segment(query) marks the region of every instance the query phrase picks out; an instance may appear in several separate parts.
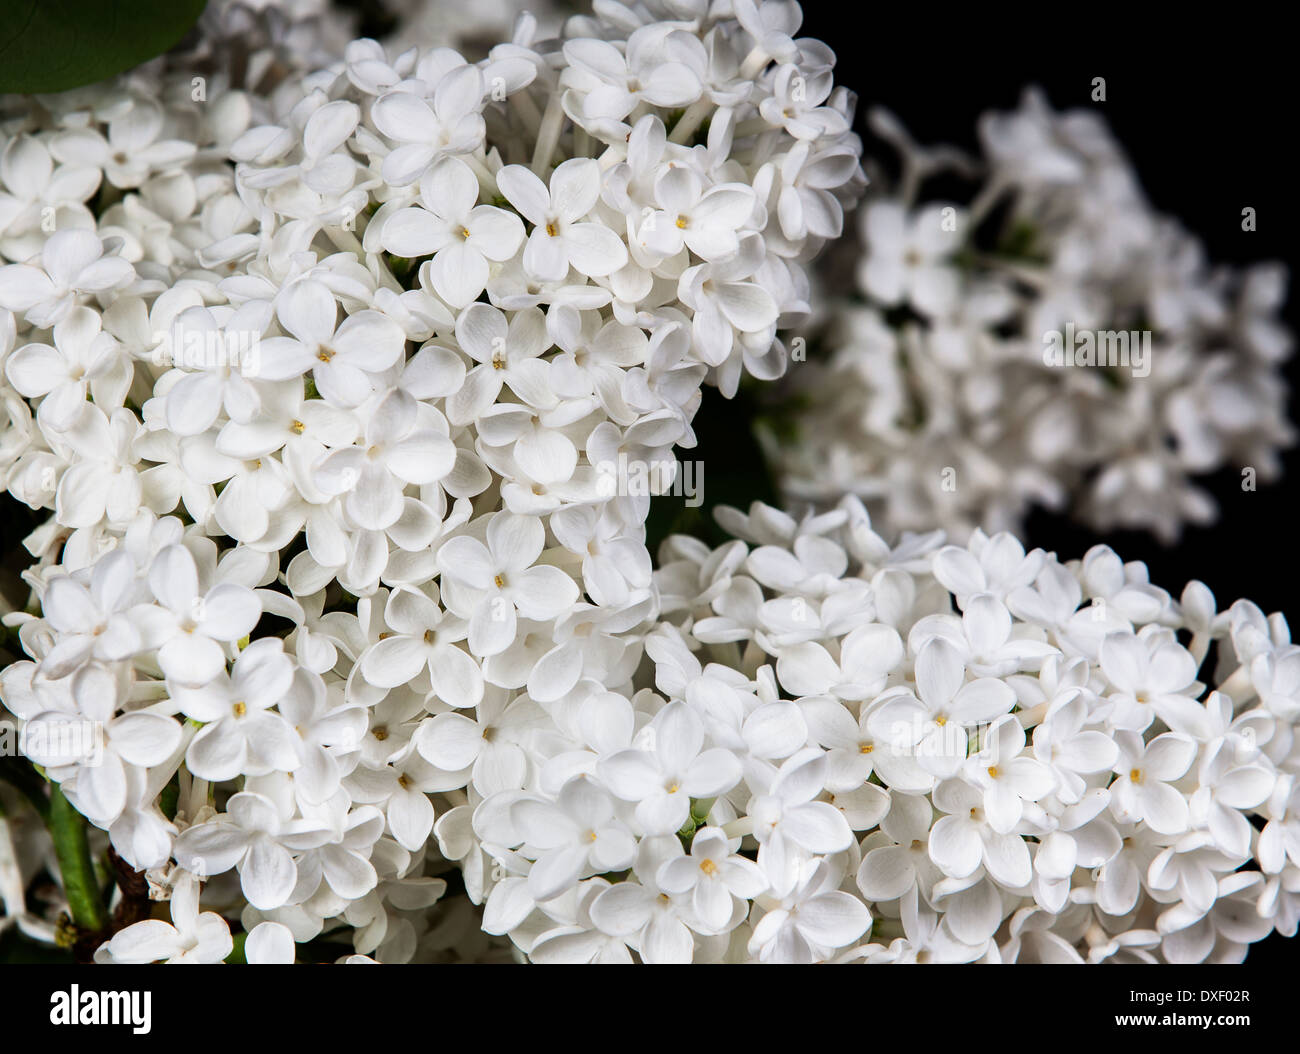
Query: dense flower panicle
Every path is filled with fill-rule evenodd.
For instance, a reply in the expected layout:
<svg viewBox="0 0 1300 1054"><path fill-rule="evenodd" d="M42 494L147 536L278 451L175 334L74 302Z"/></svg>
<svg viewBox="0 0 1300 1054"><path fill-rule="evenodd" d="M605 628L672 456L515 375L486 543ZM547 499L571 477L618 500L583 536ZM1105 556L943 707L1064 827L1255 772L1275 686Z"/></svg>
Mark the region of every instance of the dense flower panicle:
<svg viewBox="0 0 1300 1054"><path fill-rule="evenodd" d="M828 513L799 520L762 505L721 517L741 537L715 551L682 536L666 542L655 578L665 614L636 637L646 659L627 685L589 683L542 708L550 717L522 786L486 792L474 775L459 824L486 898L484 925L539 961L668 961L893 962L920 961L1235 961L1272 929L1295 933L1297 876L1286 833L1296 767L1293 680L1300 658L1283 621L1242 600L1221 613L1208 589L1193 581L1176 599L1102 545L1073 563L976 530L963 548L916 536L891 549L874 531L862 503L849 497Z"/></svg>
<svg viewBox="0 0 1300 1054"><path fill-rule="evenodd" d="M1197 238L1149 205L1127 158L1096 111L1053 112L1040 93L1030 90L1016 111L986 113L978 125L983 154L978 163L949 149L917 147L890 114L872 113L872 127L903 156L899 180L873 179L872 195L860 211L856 290L829 289L806 362L788 376L788 428L765 437L788 500L833 503L842 493L858 494L888 530L1017 531L1031 506L1064 509L1099 530L1143 528L1172 541L1184 525L1211 521L1217 509L1195 478L1229 466L1244 470L1248 487L1280 474L1279 450L1293 441L1281 368L1293 344L1278 315L1285 299L1288 273L1280 264L1263 264L1241 271L1210 265ZM933 196L924 180L937 174L967 176L976 189L968 206Z"/></svg>
<svg viewBox="0 0 1300 1054"><path fill-rule="evenodd" d="M807 266L864 186L849 92L834 86L832 51L796 34L802 15L794 2L604 5L543 38L533 15L520 15L509 39L468 58L450 45L397 48L361 38L327 4L223 0L179 49L104 86L5 104L0 126L0 469L6 492L47 518L27 539L32 604L5 617L29 657L0 673L5 706L22 723L28 753L164 897L205 879L204 899L250 930L265 920L307 941L327 927L351 926L359 953L391 962L446 953L427 909L442 893L433 871L478 850L455 816L473 797L527 786L538 765L535 742L562 744L550 721L576 730L583 698L626 688L657 605L644 526L651 494L670 486L706 382L733 394L743 373L771 379L786 367L778 332L808 311ZM171 921L108 945L112 958L220 957L212 915L182 902ZM281 953L281 930L261 930L268 955ZM656 805L659 825L688 799ZM467 882L480 901L486 877Z"/></svg>

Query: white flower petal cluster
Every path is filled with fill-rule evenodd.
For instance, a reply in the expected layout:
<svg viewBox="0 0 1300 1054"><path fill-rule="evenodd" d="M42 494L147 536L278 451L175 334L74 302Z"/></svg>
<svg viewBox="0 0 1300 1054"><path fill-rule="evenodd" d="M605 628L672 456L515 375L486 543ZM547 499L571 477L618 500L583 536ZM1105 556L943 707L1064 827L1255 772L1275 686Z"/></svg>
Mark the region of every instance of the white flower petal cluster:
<svg viewBox="0 0 1300 1054"><path fill-rule="evenodd" d="M0 672L4 704L23 723L28 754L131 865L178 889L185 874L222 883L225 915L287 926L298 942L346 924L360 954L401 962L433 946L426 910L446 886L426 873L427 855L461 858L447 802L528 784L536 759L517 744L593 683L624 684L640 657L628 631L654 615L655 599L644 525L652 491L669 486L705 382L734 393L742 374L778 376L787 356L776 330L808 310L807 265L863 186L850 94L833 86L831 49L795 35L802 15L793 2L602 4L555 39L538 39L530 16L478 62L446 46L392 51L370 39L335 46L339 24L319 5L248 5L237 1L210 9L199 42L106 85L23 104L0 124L0 475L7 493L48 518L28 538L33 609L6 616L30 658ZM216 958L221 935L186 903L167 930L121 940L112 957Z"/></svg>
<svg viewBox="0 0 1300 1054"><path fill-rule="evenodd" d="M1032 506L1062 509L1099 530L1144 529L1172 541L1184 524L1210 522L1217 509L1194 478L1231 466L1247 471L1251 488L1280 474L1279 449L1293 441L1281 368L1293 344L1278 315L1287 291L1284 267L1266 263L1241 271L1210 265L1199 240L1147 202L1129 161L1097 111L1053 112L1039 92L1029 91L1016 111L986 113L978 125L984 155L978 164L947 149L920 148L887 113L873 113L872 126L902 154L902 174L890 190L882 178L860 213L856 292L828 303L806 364L790 373L789 429L766 440L791 501L814 500L828 505L847 492L865 499L883 529L1017 531ZM925 181L933 175L966 176L976 188L967 206L933 195ZM1044 356L1050 336L1059 335L1072 363Z"/></svg>
<svg viewBox="0 0 1300 1054"><path fill-rule="evenodd" d="M886 545L855 498L800 520L765 505L719 515L740 538L714 550L681 535L666 542L655 577L664 615L640 638L646 659L628 685L588 678L559 700L520 695L486 721L459 714L433 719L427 741L440 758L474 764L466 805L439 821L439 838L454 839L467 876L482 874L486 930L507 934L533 961L760 962L1235 962L1270 931L1296 932L1300 871L1293 838L1300 656L1283 619L1242 600L1221 612L1207 587L1194 581L1176 599L1104 545L1067 564L1008 535L973 532L966 546L944 545L937 533ZM506 750L527 756L523 787L499 782Z"/></svg>
<svg viewBox="0 0 1300 1054"><path fill-rule="evenodd" d="M1238 962L1253 942L1300 925L1300 655L1283 618L1240 600L1225 611L1200 582L1174 597L1103 545L1068 563L993 530L1069 492L1094 522L1173 532L1204 505L1186 477L1236 458L1266 471L1287 434L1276 368L1290 341L1274 320L1284 284L1278 271L1208 272L1193 241L1143 203L1122 155L1093 119L1052 114L1032 95L1019 113L985 120L988 184L967 211L917 199L921 179L956 161L876 122L905 152L900 188L864 210L863 304L838 310L839 352L786 483L826 507L799 518L765 505L720 511L729 544L672 537L652 564L643 527L652 490L670 485L675 447L691 447L701 386L783 374L786 328L810 310L808 266L863 186L849 94L833 86L830 49L798 37L799 6L781 1L603 3L546 39L528 15L483 58L466 58L452 40L500 11L446 25L447 43L406 49L356 39L325 3L224 0L183 50L100 88L40 100L0 120L0 470L6 492L47 519L29 536L31 609L4 616L29 657L0 671L3 704L22 726L24 750L171 910L113 933L97 962L221 962L237 951L250 963L290 963L318 936L351 943L345 962ZM1155 331L1150 377L1043 367L1041 333L1066 323ZM22 903L22 869L3 859L4 901ZM993 215L1006 223L992 248L972 236Z"/></svg>
<svg viewBox="0 0 1300 1054"><path fill-rule="evenodd" d="M381 0L379 5L388 17L396 21L391 35L384 40L386 45L402 51L411 46L449 46L467 54L476 48L487 48L509 37L518 17L526 12L537 20L539 34L546 37L559 36L567 17L573 13L574 5L546 0L486 0L470 5L450 3L445 0Z"/></svg>

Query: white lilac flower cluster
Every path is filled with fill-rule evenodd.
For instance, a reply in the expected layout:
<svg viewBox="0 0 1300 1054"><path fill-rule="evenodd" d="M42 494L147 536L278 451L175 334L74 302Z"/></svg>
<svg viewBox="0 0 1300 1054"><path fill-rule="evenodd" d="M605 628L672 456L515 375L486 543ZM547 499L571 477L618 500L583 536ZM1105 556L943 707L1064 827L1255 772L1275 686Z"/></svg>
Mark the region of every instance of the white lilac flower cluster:
<svg viewBox="0 0 1300 1054"><path fill-rule="evenodd" d="M447 46L391 52L373 40L351 40L320 69L294 67L332 49L337 26L321 5L234 3L210 9L198 42L97 88L5 104L0 137L0 474L7 494L48 517L27 539L32 608L5 616L29 658L0 672L4 705L22 723L27 754L163 898L183 886L169 930L131 931L106 953L115 958L221 957L220 927L199 910L188 874L227 916L285 926L300 943L329 928L351 927L358 952L400 962L444 945L426 910L446 886L427 871L436 820L451 860L456 801L531 784L539 755L515 744L516 733L578 706L596 684L625 685L639 656L629 631L655 615L644 523L651 495L673 483L674 446L689 446L702 383L733 393L743 373L772 379L786 366L778 329L808 310L806 266L863 186L850 94L833 86L831 49L796 35L802 14L790 1L604 3L544 41L524 15L510 40L473 62ZM257 946L285 951L279 929ZM76 753L67 737L91 729Z"/></svg>
<svg viewBox="0 0 1300 1054"><path fill-rule="evenodd" d="M1300 917L1296 717L1300 710L1300 655L1283 620L1241 600L1222 613L1206 586L1193 581L1178 599L1147 581L1146 569L1099 545L1075 563L975 530L965 547L944 545L937 534L884 543L856 498L800 521L765 505L718 517L740 537L715 550L682 535L666 541L656 579L664 616L642 638L647 661L628 689L589 678L564 699L502 698L487 715L440 714L428 728L432 749L474 767L467 804L439 819L439 840L486 896L485 929L506 934L534 961L761 962L1235 962L1274 928L1293 935ZM613 672L619 647L584 644ZM510 767L528 773L522 787L502 786Z"/></svg>
<svg viewBox="0 0 1300 1054"><path fill-rule="evenodd" d="M765 436L787 498L832 504L841 493L862 496L883 530L926 530L941 526L959 538L974 528L1017 531L1031 506L1062 508L1099 530L1137 527L1172 541L1184 524L1210 522L1216 505L1193 478L1235 465L1249 488L1279 475L1278 449L1293 442L1280 367L1293 342L1278 318L1288 283L1284 267L1265 264L1241 271L1209 265L1198 239L1149 204L1125 155L1096 110L1054 113L1040 94L1030 90L1014 113L989 112L978 123L984 157L977 163L948 148L921 148L883 111L872 114L872 125L903 158L896 181L873 178L872 197L861 209L855 294L831 299L814 340L819 350L789 376L789 429ZM933 176L968 178L978 189L964 206L927 191Z"/></svg>

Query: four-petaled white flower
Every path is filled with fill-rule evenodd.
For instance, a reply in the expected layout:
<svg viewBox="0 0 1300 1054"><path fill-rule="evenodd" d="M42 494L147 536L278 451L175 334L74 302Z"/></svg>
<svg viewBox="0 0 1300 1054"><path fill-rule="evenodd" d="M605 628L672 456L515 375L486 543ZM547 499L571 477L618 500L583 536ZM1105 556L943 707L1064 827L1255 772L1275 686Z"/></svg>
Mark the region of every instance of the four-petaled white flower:
<svg viewBox="0 0 1300 1054"><path fill-rule="evenodd" d="M561 281L571 268L588 277L605 277L622 268L628 259L626 247L616 233L601 223L583 222L596 206L600 195L601 175L596 160L575 157L562 163L552 173L549 189L532 171L517 165L506 166L497 175L498 187L518 212L534 226L524 250L523 266L530 275L541 281Z"/></svg>
<svg viewBox="0 0 1300 1054"><path fill-rule="evenodd" d="M578 589L572 578L558 567L537 563L545 544L545 530L537 519L504 512L495 514L487 525L485 542L465 535L448 540L438 551L438 563L444 577L447 607L469 620L468 644L474 655L488 656L500 653L515 639L516 621L519 616L537 621L550 621L569 608L578 597Z"/></svg>
<svg viewBox="0 0 1300 1054"><path fill-rule="evenodd" d="M457 158L447 156L420 179L420 208L410 207L390 215L384 224L382 238L385 249L407 259L432 255L430 275L434 291L453 308L465 308L481 294L489 281L489 261L500 263L513 257L524 239L524 228L517 215L491 205L478 205L479 183L472 170Z"/></svg>
<svg viewBox="0 0 1300 1054"><path fill-rule="evenodd" d="M336 327L337 304L331 291L317 280L305 279L283 290L276 311L281 324L292 336L266 338L260 342L257 375L271 381L298 377L310 370L321 396L338 407L356 407L375 391L374 376L398 364L404 351L405 335L398 324L376 311L356 311Z"/></svg>

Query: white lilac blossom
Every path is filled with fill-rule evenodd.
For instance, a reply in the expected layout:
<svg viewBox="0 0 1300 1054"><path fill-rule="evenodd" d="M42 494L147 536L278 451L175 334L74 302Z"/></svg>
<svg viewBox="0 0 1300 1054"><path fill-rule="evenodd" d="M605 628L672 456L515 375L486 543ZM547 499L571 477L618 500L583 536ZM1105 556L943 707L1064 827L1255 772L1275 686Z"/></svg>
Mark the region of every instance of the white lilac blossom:
<svg viewBox="0 0 1300 1054"><path fill-rule="evenodd" d="M715 550L682 535L665 541L654 581L661 614L622 637L642 658L625 681L581 682L566 696L534 705L547 715L530 741L511 736L530 756L522 787L487 791L468 775L456 854L483 879L484 925L539 961L983 962L1236 961L1272 930L1295 933L1296 860L1291 851L1299 653L1282 618L1241 600L1222 611L1206 586L1192 581L1177 597L1148 582L1145 569L1098 545L1074 562L975 529L963 546L946 545L938 532L891 546L874 530L863 503L848 496L828 512L797 518L762 505L718 516L738 538Z"/></svg>
<svg viewBox="0 0 1300 1054"><path fill-rule="evenodd" d="M591 643L574 659L586 675L561 675L545 688L492 689L480 704L421 718L391 751L451 771L434 831L442 855L458 862L487 932L504 935L537 962L686 961L1171 961L1233 960L1273 928L1295 932L1288 810L1293 809L1297 653L1283 621L1242 600L1221 613L1206 587L1191 582L1177 599L1101 545L1073 563L976 530L965 547L945 546L937 534L889 547L854 498L802 521L762 506L720 517L741 537L714 551L684 536L666 541L652 591L660 610ZM789 573L810 563L828 569L819 577Z"/></svg>
<svg viewBox="0 0 1300 1054"><path fill-rule="evenodd" d="M4 617L28 657L0 671L0 691L34 761L170 912L117 930L94 953L103 962L294 962L321 935L351 941L347 962L1238 962L1253 942L1300 921L1299 791L1300 654L1283 619L1242 600L1225 609L1196 581L1175 597L1103 545L1072 562L927 508L888 520L955 531L893 537L853 495L801 517L765 506L720 510L726 545L672 536L652 561L644 543L648 495L621 486L631 461L661 465L690 444L701 385L779 376L787 353L775 332L808 310L807 266L862 186L848 94L833 87L830 49L800 38L795 3L605 3L544 40L529 17L484 56L352 40L323 4L217 3L186 50L103 87L5 113L0 164L1 471L8 493L46 518L29 537L31 604ZM937 331L993 319L907 190L900 208L869 213L864 288ZM1035 145L1035 123L990 131L999 194L1015 186L1028 216L1098 145L1084 127L1071 150ZM1150 316L1184 336L1215 324L1180 255L1150 294ZM1240 404L1207 411L1194 393L1177 417L1195 451L1271 448L1279 432L1225 440ZM1287 345L1270 318L1278 287L1263 281L1241 292L1260 386ZM26 876L8 824L0 828L0 878L7 913ZM23 932L55 936L50 920L21 915Z"/></svg>
<svg viewBox="0 0 1300 1054"><path fill-rule="evenodd" d="M1039 92L1029 91L1016 111L986 113L979 122L980 160L914 144L890 114L872 113L872 127L902 157L899 179L876 178L859 215L855 290L831 284L834 274L850 272L853 256L836 258L816 329L808 334L807 362L790 372L786 394L773 410L789 419L764 437L787 499L832 504L843 493L862 497L884 530L1017 531L1032 506L1063 510L1098 530L1143 529L1172 541L1184 525L1213 521L1216 505L1196 479L1227 467L1240 470L1245 487L1266 483L1280 474L1279 450L1293 441L1281 368L1293 341L1280 319L1288 273L1277 263L1242 270L1212 265L1196 237L1147 202L1130 162L1097 110L1054 112ZM973 190L966 205L937 196L926 179L936 175L964 177Z"/></svg>
<svg viewBox="0 0 1300 1054"><path fill-rule="evenodd" d="M634 811L655 829L645 860L672 843L695 798L732 790L743 770L784 757L771 727L733 714L745 757L705 743L705 722L685 708L676 751L655 755L633 728L650 699L629 689L657 603L644 527L651 493L628 482L642 468L658 490L672 485L676 447L690 447L703 383L734 393L743 374L778 376L787 357L776 331L807 312L808 266L864 186L850 92L834 86L832 51L796 35L802 14L791 2L602 4L545 38L529 14L484 54L356 40L326 4L220 0L180 49L105 85L3 104L0 137L0 480L43 521L27 538L29 603L4 618L27 657L0 672L4 704L34 735L29 755L164 898L200 879L223 917L241 922L258 954L283 959L280 925L299 942L349 926L359 955L402 962L443 949L428 916L444 872L459 865L475 903L493 882L467 814L486 795L532 788L544 756L621 777L585 796L547 783L519 813L533 848L552 855L529 889L564 894L595 859L608 871L632 864ZM109 942L115 959L220 959L220 929L186 899L166 922ZM578 860L566 831L605 813L612 841ZM654 903L644 922L677 957L694 939ZM826 904L826 870L794 880L785 897ZM792 922L781 944L824 947L824 936ZM737 898L752 887L752 868L726 866ZM650 772L679 783L634 802ZM565 911L588 920L595 900L573 895ZM722 897L707 891L699 899L716 920Z"/></svg>

